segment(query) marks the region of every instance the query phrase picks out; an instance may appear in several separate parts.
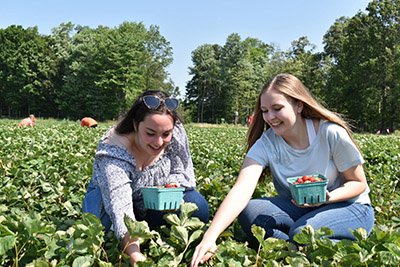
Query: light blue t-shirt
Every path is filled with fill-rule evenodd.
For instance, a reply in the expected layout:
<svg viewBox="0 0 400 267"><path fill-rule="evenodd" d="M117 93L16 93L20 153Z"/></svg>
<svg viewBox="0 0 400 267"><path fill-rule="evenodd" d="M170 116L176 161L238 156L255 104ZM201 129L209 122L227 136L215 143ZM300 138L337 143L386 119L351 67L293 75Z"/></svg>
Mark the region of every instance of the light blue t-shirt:
<svg viewBox="0 0 400 267"><path fill-rule="evenodd" d="M305 150L297 150L288 145L282 137L275 134L271 128L264 132L248 152L246 157L252 158L264 167L269 167L273 178L273 182L279 196L287 198L291 198L289 186L286 179L290 177L317 174L323 174L328 180L327 191L331 191L344 184L345 180L342 172L354 166L364 163L364 159L344 128L334 123L321 120L318 132L313 142ZM348 201L370 204L369 191L368 187L363 193Z"/></svg>

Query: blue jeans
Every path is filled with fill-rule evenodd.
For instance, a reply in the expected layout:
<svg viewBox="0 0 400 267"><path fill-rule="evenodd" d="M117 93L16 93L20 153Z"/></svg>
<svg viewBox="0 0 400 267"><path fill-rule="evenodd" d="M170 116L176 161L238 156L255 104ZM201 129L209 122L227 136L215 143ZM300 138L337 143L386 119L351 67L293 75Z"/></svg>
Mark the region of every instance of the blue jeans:
<svg viewBox="0 0 400 267"><path fill-rule="evenodd" d="M362 227L370 234L374 223L374 212L371 205L357 203L343 202L325 204L318 207L310 208L303 208L295 206L290 199L275 197L269 197L258 199L252 199L239 216L239 222L250 239L251 244L258 244L251 232L251 226L254 224L263 228L266 230L265 238L272 237L293 242L293 237L303 228L307 225L311 225L315 229L322 227L328 227L334 232L333 236L328 237L336 242L343 239L355 240L355 238L349 230L349 228L353 230Z"/></svg>
<svg viewBox="0 0 400 267"><path fill-rule="evenodd" d="M90 190L86 194L82 204L82 212L88 212L93 214L98 217L105 228L105 232L109 230L112 224L112 222L109 216L105 211L103 205L101 192L99 188L92 189L89 185ZM193 203L197 205L199 209L195 211L192 215L192 217L196 217L205 223L207 223L209 219L210 210L207 202L201 194L195 190L185 190L183 197L184 201ZM145 218L140 217L136 215L136 219L139 221L143 220L147 222L150 227L159 226L166 224L166 222L162 217L167 213L162 211L152 210L147 210ZM173 212L179 215L179 211Z"/></svg>

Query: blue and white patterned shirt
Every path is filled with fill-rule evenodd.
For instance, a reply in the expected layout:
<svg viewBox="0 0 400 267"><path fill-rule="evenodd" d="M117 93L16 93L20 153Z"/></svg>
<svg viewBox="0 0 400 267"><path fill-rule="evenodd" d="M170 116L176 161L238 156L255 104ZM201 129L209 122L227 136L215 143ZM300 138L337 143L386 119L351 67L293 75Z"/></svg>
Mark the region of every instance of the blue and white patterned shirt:
<svg viewBox="0 0 400 267"><path fill-rule="evenodd" d="M168 183L178 183L182 186L188 189L192 189L196 186L195 181L193 165L190 153L187 136L182 124L179 123L174 127L172 140L166 148L164 153L155 161L153 165L145 167L143 170L138 170L135 159L132 155L125 147L112 144L106 142L111 128L103 135L99 142L94 160L92 182L94 186L100 188L102 196L105 211L110 217L113 224L113 228L117 238L122 238L127 231L124 221L124 214L135 220L135 212L139 217L144 217L146 213L140 188L144 186L162 186Z"/></svg>

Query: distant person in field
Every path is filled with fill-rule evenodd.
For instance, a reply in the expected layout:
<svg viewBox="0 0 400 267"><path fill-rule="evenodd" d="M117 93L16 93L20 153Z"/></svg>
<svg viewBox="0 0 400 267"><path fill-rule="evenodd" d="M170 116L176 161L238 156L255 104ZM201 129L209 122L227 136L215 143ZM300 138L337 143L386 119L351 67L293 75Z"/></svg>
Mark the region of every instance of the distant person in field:
<svg viewBox="0 0 400 267"><path fill-rule="evenodd" d="M199 209L192 214L206 223L209 217L209 206L203 196L195 190L196 185L194 171L186 133L177 112L179 101L162 91L147 91L138 97L129 111L116 125L109 128L100 139L95 156L93 166L93 174L86 194L82 204L83 212L89 212L99 217L107 231L112 226L117 238L122 240L123 247L129 244L126 252L130 257L131 264L145 260L144 255L140 252L139 239L131 239L124 223L125 214L134 220L147 221L150 227L166 224L163 218L165 212L150 210L145 208L140 188L146 186L164 186L170 183L176 183L185 188L183 200L197 205Z"/></svg>
<svg viewBox="0 0 400 267"><path fill-rule="evenodd" d="M254 114L253 112L252 115L249 116L249 121L248 119L249 123L250 126L253 120Z"/></svg>
<svg viewBox="0 0 400 267"><path fill-rule="evenodd" d="M81 126L84 127L84 126L89 127L96 128L98 124L96 120L90 117L84 117L81 121Z"/></svg>
<svg viewBox="0 0 400 267"><path fill-rule="evenodd" d="M21 128L25 126L29 126L33 127L35 125L34 120L35 122L35 117L32 113L30 116L29 114L29 117L22 120L21 121L18 126L19 127Z"/></svg>
<svg viewBox="0 0 400 267"><path fill-rule="evenodd" d="M234 122L236 126L238 123L239 116L239 112L237 111L234 112L235 116Z"/></svg>
<svg viewBox="0 0 400 267"><path fill-rule="evenodd" d="M300 246L305 244L297 244L292 238L309 224L315 229L328 226L333 232L333 236L326 236L335 242L343 239L356 240L349 229L364 228L369 235L374 225L374 212L369 196L369 189L363 167L364 160L360 150L352 136L348 125L339 115L328 110L317 102L298 78L289 74L279 74L269 80L262 89L256 102L254 117L247 134L247 153L236 183L223 201L206 233L194 252L192 266L204 263L216 250L216 239L238 216L241 227L248 236L250 244L257 247L258 243L251 231L251 226L255 225L266 229L265 238L271 237L292 242ZM299 205L292 198L286 178L316 174L324 174L328 182L325 202ZM251 197L265 168L269 170L278 196L253 199Z"/></svg>

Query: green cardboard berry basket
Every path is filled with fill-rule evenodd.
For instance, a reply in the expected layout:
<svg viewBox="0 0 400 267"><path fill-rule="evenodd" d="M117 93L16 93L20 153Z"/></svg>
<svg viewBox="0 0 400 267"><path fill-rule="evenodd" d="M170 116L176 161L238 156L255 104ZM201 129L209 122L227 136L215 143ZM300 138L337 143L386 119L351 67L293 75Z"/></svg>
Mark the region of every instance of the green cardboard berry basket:
<svg viewBox="0 0 400 267"><path fill-rule="evenodd" d="M185 188L183 187L169 188L153 186L151 187L142 187L141 190L143 195L144 203L146 209L159 210L178 210L180 207L183 195Z"/></svg>
<svg viewBox="0 0 400 267"><path fill-rule="evenodd" d="M315 175L306 175L315 177L322 178L322 181L316 182L305 183L297 184L293 184L296 180L303 176L299 176L287 178L287 182L289 183L291 194L296 203L300 205L317 203L321 203L326 201L326 193L328 181L326 177L320 174Z"/></svg>

